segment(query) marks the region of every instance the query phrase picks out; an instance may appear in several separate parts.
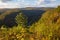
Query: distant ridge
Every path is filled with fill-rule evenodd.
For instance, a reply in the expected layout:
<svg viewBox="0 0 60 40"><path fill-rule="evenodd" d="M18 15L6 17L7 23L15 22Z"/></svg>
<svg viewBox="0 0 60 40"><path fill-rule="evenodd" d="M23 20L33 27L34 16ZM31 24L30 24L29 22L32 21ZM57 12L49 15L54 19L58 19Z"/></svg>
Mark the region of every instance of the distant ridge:
<svg viewBox="0 0 60 40"><path fill-rule="evenodd" d="M15 10L13 9L17 10L15 9L20 10L51 10L55 8L51 7L27 7L25 8L0 8L0 12L4 12L8 10Z"/></svg>
<svg viewBox="0 0 60 40"><path fill-rule="evenodd" d="M22 10L47 10L54 9L54 7L28 7L24 8L19 8Z"/></svg>

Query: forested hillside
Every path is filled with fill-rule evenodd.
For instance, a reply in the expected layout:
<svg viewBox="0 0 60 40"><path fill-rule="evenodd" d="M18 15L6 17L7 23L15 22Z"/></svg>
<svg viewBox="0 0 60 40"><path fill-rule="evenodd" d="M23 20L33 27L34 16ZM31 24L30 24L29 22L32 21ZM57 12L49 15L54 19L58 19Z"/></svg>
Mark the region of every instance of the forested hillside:
<svg viewBox="0 0 60 40"><path fill-rule="evenodd" d="M59 7L52 10L49 10L42 15L41 19L39 19L39 21L33 24L30 28L31 31L35 33L36 33L35 37L37 37L37 40L60 40L60 34L59 36L60 32L60 5ZM34 31L35 31L36 32L34 32Z"/></svg>
<svg viewBox="0 0 60 40"><path fill-rule="evenodd" d="M9 27L16 26L18 24L15 22L15 18L19 13L23 12L22 13L28 17L27 22L28 22L27 25L31 25L32 24L36 21L38 21L38 20L45 11L43 10L26 10L14 9L5 9L7 10L3 9L5 10L2 9L0 12L0 26L5 25ZM2 11L2 12L1 13L1 11Z"/></svg>
<svg viewBox="0 0 60 40"><path fill-rule="evenodd" d="M36 15L34 15L31 13L31 14L28 14L28 15L33 15L33 18L30 16L28 17L27 15L23 14L25 12L19 11L19 13L17 15L15 15L16 17L13 18L14 18L17 25L15 25L14 26L10 28L10 27L8 27L5 24L3 24L0 29L0 40L60 40L60 6L58 6L57 8L51 10L49 10L42 12L42 14L40 14L40 16L39 17L35 17L39 19L37 21L34 22L34 20L36 20L36 19L34 19L35 16L37 15L38 16L39 13L41 13L41 11L40 12L38 11L39 13L36 14ZM33 19L33 23L31 25L27 26L27 24L29 23L28 20L31 17L31 19L30 19L30 23L32 20ZM2 18L0 18L1 20L3 20L6 13L5 12L3 17L1 16ZM10 15L10 11L9 12L7 12ZM8 22L9 23L10 19L8 19L9 21ZM9 18L9 16L7 16ZM0 14L3 15L3 14ZM13 16L10 16L13 17ZM14 11L12 10L12 11ZM25 11L26 12L26 11ZM31 11L32 12L32 11ZM35 12L35 11L34 11ZM12 13L13 13L13 12ZM11 18L12 19L12 18ZM7 19L6 19L7 20ZM3 22L3 21L2 21ZM5 23L6 23L6 22ZM12 24L11 24L12 25Z"/></svg>

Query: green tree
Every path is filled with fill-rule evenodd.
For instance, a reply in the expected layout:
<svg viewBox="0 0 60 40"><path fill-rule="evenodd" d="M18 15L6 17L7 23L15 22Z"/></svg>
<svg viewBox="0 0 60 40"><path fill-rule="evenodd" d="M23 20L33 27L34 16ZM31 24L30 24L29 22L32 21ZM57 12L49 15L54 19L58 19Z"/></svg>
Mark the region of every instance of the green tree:
<svg viewBox="0 0 60 40"><path fill-rule="evenodd" d="M18 30L20 28L21 31L20 31L23 36L24 39L28 38L27 37L27 34L25 33L29 33L26 31L28 31L27 24L27 16L22 13L19 13L16 17L16 22L18 25ZM25 35L26 37L24 37Z"/></svg>
<svg viewBox="0 0 60 40"><path fill-rule="evenodd" d="M19 13L16 17L16 23L20 26L26 27L27 25L27 16L22 13Z"/></svg>

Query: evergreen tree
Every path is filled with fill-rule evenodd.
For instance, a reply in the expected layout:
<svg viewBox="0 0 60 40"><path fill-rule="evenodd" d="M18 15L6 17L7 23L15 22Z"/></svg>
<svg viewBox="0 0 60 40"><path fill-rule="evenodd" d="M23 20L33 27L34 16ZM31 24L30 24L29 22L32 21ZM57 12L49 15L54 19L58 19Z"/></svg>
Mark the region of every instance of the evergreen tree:
<svg viewBox="0 0 60 40"><path fill-rule="evenodd" d="M26 27L27 25L27 15L26 17L23 13L19 13L16 17L16 23L21 26Z"/></svg>

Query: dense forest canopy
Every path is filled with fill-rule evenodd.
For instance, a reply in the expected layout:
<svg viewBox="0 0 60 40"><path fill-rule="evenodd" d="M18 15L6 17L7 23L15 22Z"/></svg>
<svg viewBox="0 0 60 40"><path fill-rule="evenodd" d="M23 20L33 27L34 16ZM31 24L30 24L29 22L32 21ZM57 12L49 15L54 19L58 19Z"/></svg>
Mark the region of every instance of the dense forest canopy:
<svg viewBox="0 0 60 40"><path fill-rule="evenodd" d="M27 26L28 21L27 21L29 17L26 16L25 14L24 15L22 11L19 11L17 12L15 11L15 12L13 12L13 10L12 11L9 11L0 15L4 15L3 17L1 16L2 18L1 18L1 21L3 22L2 20L4 20L4 17L6 17L6 15L10 15L10 13L15 13L16 12L16 13L19 13L19 14L15 15L16 17L14 17L11 15L11 17L13 17L15 19L15 21L18 24L13 26L13 27L10 28L6 28L7 26L4 24L1 26L1 28L0 28L0 38L1 40L60 40L60 6L58 6L58 7L50 10L44 11L44 13L40 15L42 17L39 17L39 19L37 21L34 22L34 21L32 25ZM30 22L32 21L33 18L32 18ZM11 22L10 19L8 19L9 20L8 22L10 21ZM7 16L9 18L10 16ZM7 20L7 17L5 21ZM34 15L33 17L35 17ZM12 18L11 18L12 19ZM34 19L35 20L35 19ZM5 22L6 23L6 22Z"/></svg>
<svg viewBox="0 0 60 40"><path fill-rule="evenodd" d="M59 7L51 10L46 11L42 16L40 20L39 18L39 21L33 24L30 28L30 29L33 33L34 31L38 33L37 34L38 36L37 37L41 37L43 36L43 38L47 40L58 40L56 39L60 40L60 34L59 36L60 32L60 6L57 6ZM42 36L40 36L38 35L42 35ZM46 39L46 38L47 38L48 39Z"/></svg>

